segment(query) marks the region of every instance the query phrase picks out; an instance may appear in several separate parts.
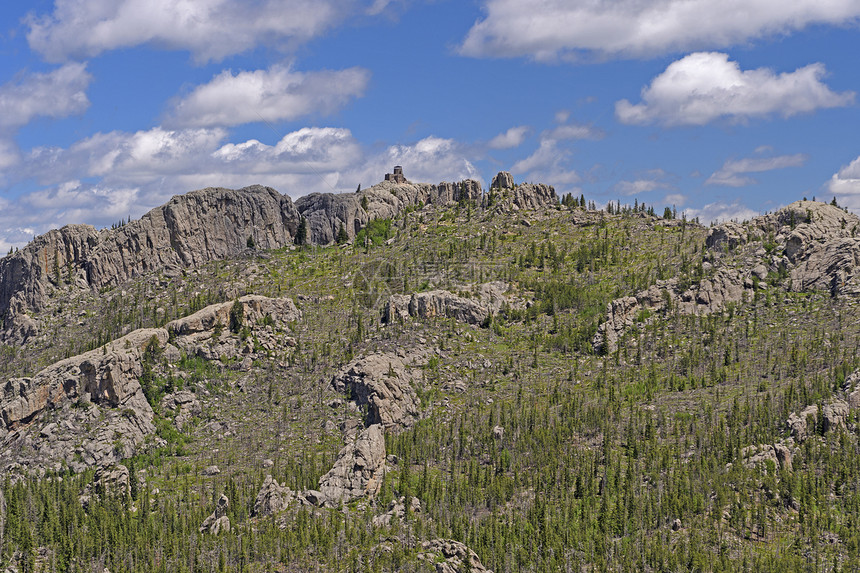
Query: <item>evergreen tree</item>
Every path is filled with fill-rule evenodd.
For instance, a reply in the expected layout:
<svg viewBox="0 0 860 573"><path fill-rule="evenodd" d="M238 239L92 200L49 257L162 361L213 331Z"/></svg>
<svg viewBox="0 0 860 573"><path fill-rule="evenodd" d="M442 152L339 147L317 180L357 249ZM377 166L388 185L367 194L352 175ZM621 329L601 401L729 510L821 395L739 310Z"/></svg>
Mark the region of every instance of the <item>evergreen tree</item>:
<svg viewBox="0 0 860 573"><path fill-rule="evenodd" d="M349 238L348 234L344 225L342 221L339 226L338 233L336 239L337 244L344 244L348 242Z"/></svg>
<svg viewBox="0 0 860 573"><path fill-rule="evenodd" d="M307 239L308 231L306 218L302 216L299 223L294 241L296 245L304 245L307 243Z"/></svg>

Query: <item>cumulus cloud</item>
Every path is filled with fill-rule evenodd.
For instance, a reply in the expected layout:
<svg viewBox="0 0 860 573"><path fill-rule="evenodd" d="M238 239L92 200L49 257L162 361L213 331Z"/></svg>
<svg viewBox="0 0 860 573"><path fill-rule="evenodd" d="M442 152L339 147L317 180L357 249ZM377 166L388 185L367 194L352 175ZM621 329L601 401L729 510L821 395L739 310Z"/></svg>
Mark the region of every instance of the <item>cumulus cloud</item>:
<svg viewBox="0 0 860 573"><path fill-rule="evenodd" d="M746 174L757 173L792 167L798 167L804 165L809 158L805 153L761 158L747 158L726 161L722 167L711 175L705 182L706 185L717 185L735 187L742 187L757 183L756 179Z"/></svg>
<svg viewBox="0 0 860 573"><path fill-rule="evenodd" d="M568 164L572 151L569 142L583 140L596 140L605 137L604 131L592 126L574 123L567 123L542 132L539 137L539 146L532 154L516 162L511 168L512 173L521 175L524 180L546 182L558 187L560 192L568 192L579 191L578 184L582 182L582 176L575 170L569 168ZM570 115L566 112L555 117L560 121L567 121Z"/></svg>
<svg viewBox="0 0 860 573"><path fill-rule="evenodd" d="M468 158L469 151L463 144L451 139L428 136L414 143L389 146L385 150L366 159L366 166L354 170L352 176L364 185L368 182L375 183L380 179L380 175L390 171L394 165L402 165L406 176L410 181L437 183L441 181L457 181L471 178L480 180L480 172Z"/></svg>
<svg viewBox="0 0 860 573"><path fill-rule="evenodd" d="M49 72L24 74L19 78L0 86L0 129L8 130L22 127L38 116L60 118L84 112L90 106L86 91L93 77L86 70L86 65L82 63L70 63Z"/></svg>
<svg viewBox="0 0 860 573"><path fill-rule="evenodd" d="M671 189L675 186L671 183L672 175L661 169L653 169L642 173L641 176L631 181L624 180L617 183L613 189L617 192L629 196L645 193L657 190Z"/></svg>
<svg viewBox="0 0 860 573"><path fill-rule="evenodd" d="M31 48L51 61L93 57L106 51L146 44L173 50L188 50L198 62L217 60L263 45L287 49L321 34L357 10L358 0L151 0L144 2L137 0L55 0L53 13L43 16L31 16L28 21L29 30L27 36Z"/></svg>
<svg viewBox="0 0 860 573"><path fill-rule="evenodd" d="M312 192L353 191L358 183L367 186L379 182L395 163L403 165L410 180L418 182L456 181L468 178L480 179L480 174L469 159L470 148L452 139L428 137L410 144L394 145L376 152L364 150L348 129L328 127L304 128L288 133L272 145L253 139L229 143L226 129L195 128L170 130L159 127L143 131L98 133L66 148L38 148L23 157L14 170L15 181L38 188L15 199L0 199L0 246L23 245L36 234L70 223L86 222L97 226L107 226L130 215L136 217L167 200L173 195L208 186L240 187L257 183L271 186L295 198Z"/></svg>
<svg viewBox="0 0 860 573"><path fill-rule="evenodd" d="M847 165L842 167L838 172L833 175L827 185L828 190L837 198L837 202L841 205L856 210L860 209L860 156Z"/></svg>
<svg viewBox="0 0 860 573"><path fill-rule="evenodd" d="M685 210L687 219L691 219L698 218L702 224L720 223L727 221L745 221L750 219L759 215L759 213L736 200L731 203L720 201L709 203L700 208L689 208Z"/></svg>
<svg viewBox="0 0 860 573"><path fill-rule="evenodd" d="M473 25L460 47L462 55L478 57L531 57L538 60L575 59L585 56L606 57L644 57L673 52L721 48L763 37L787 34L815 24L840 25L856 23L860 13L860 4L849 0L797 0L790 2L771 0L726 0L722 2L707 0L593 0L588 2L564 0L484 0L485 17Z"/></svg>
<svg viewBox="0 0 860 573"><path fill-rule="evenodd" d="M531 130L528 126L518 126L510 128L506 131L496 136L488 142L488 146L493 149L505 149L517 147L523 143Z"/></svg>
<svg viewBox="0 0 860 573"><path fill-rule="evenodd" d="M616 116L621 123L641 125L655 123L671 126L686 125L703 125L721 118L736 122L742 122L750 118L767 116L775 114L787 117L820 109L850 105L854 100L854 92L834 93L821 81L825 74L825 67L819 63L808 65L793 72L777 74L766 68L742 71L738 63L729 61L727 53L693 53L673 63L641 91L642 103L632 105L627 99L616 102Z"/></svg>
<svg viewBox="0 0 860 573"><path fill-rule="evenodd" d="M233 126L251 122L293 120L302 116L315 113L326 115L337 111L353 98L363 95L371 74L367 70L356 67L338 71L296 72L285 66L275 66L267 70L243 71L234 75L232 71L226 70L216 76L208 83L197 87L189 95L174 103L168 115L167 125L183 127Z"/></svg>

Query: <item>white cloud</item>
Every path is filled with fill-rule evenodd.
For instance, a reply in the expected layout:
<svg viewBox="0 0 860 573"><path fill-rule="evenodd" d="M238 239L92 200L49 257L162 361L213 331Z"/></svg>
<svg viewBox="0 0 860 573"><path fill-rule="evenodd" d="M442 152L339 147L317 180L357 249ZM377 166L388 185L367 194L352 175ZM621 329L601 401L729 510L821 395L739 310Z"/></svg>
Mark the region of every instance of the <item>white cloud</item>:
<svg viewBox="0 0 860 573"><path fill-rule="evenodd" d="M843 206L856 210L860 209L860 156L849 164L843 167L836 173L831 178L827 185L829 192L835 196L839 205Z"/></svg>
<svg viewBox="0 0 860 573"><path fill-rule="evenodd" d="M591 126L576 124L565 124L543 133L543 138L557 141L564 140L602 139L605 135L603 131L597 128Z"/></svg>
<svg viewBox="0 0 860 573"><path fill-rule="evenodd" d="M6 169L16 164L20 159L20 155L16 144L10 139L0 136L0 170ZM2 182L2 171L0 171L0 182Z"/></svg>
<svg viewBox="0 0 860 573"><path fill-rule="evenodd" d="M717 201L706 205L699 209L691 208L685 210L687 219L694 219L698 217L700 222L705 225L712 223L718 223L728 221L746 221L761 214L737 201L731 203L727 203L723 201Z"/></svg>
<svg viewBox="0 0 860 573"><path fill-rule="evenodd" d="M559 192L579 192L579 188L575 186L582 182L582 176L575 170L569 168L568 164L572 150L567 142L589 139L594 140L601 139L605 135L603 131L592 126L572 123L561 125L542 132L539 138L539 147L530 155L516 162L511 168L512 173L521 175L521 179L527 181L540 181L559 187ZM565 112L556 115L556 121L567 121L569 114Z"/></svg>
<svg viewBox="0 0 860 573"><path fill-rule="evenodd" d="M792 167L798 167L804 165L809 157L804 154L793 154L762 158L747 158L726 161L723 166L705 181L705 185L718 185L734 187L740 187L758 183L755 178L747 176L748 173L757 173Z"/></svg>
<svg viewBox="0 0 860 573"><path fill-rule="evenodd" d="M470 178L480 180L480 173L468 158L468 150L460 143L452 139L430 136L408 145L395 145L372 157L368 158L366 166L354 170L350 175L364 186L379 181L381 175L391 170L394 165L403 165L405 175L410 181L437 183L441 181L458 181Z"/></svg>
<svg viewBox="0 0 860 573"><path fill-rule="evenodd" d="M59 118L84 112L90 105L85 91L93 78L86 70L86 65L82 63L70 63L46 73L31 73L0 86L0 129L14 129L25 125L37 116Z"/></svg>
<svg viewBox="0 0 860 573"><path fill-rule="evenodd" d="M527 126L519 126L510 128L505 132L498 135L489 141L488 146L494 149L502 149L515 148L522 144L532 129Z"/></svg>
<svg viewBox="0 0 860 573"><path fill-rule="evenodd" d="M664 189L670 189L674 187L670 180L673 176L661 169L654 169L642 173L641 176L632 181L621 181L614 186L615 191L628 196Z"/></svg>
<svg viewBox="0 0 860 573"><path fill-rule="evenodd" d="M687 200L687 196L683 194L677 193L672 194L667 194L663 199L664 203L673 205L678 206L683 206Z"/></svg>
<svg viewBox="0 0 860 573"><path fill-rule="evenodd" d="M51 61L92 57L106 51L146 44L166 49L190 51L198 62L217 60L261 46L288 49L319 35L357 11L354 0L169 0L55 0L53 13L45 16L31 16L28 20L29 30L27 37L31 48Z"/></svg>
<svg viewBox="0 0 860 573"><path fill-rule="evenodd" d="M788 117L822 108L841 107L854 102L854 92L835 93L820 81L826 73L823 64L812 64L789 73L776 74L771 70L764 68L742 71L736 62L730 62L726 53L694 53L672 63L646 87L642 90L642 103L634 105L625 99L616 103L616 115L619 121L628 124L703 125L721 118L736 122L742 122L750 118L777 115Z"/></svg>
<svg viewBox="0 0 860 573"><path fill-rule="evenodd" d="M352 99L363 94L369 80L369 71L358 67L337 71L296 72L285 66L275 66L267 70L243 71L234 75L229 69L216 76L208 83L197 87L187 96L176 102L169 113L168 125L186 127L234 126L250 122L292 120L305 115L316 113L326 115L337 111Z"/></svg>
<svg viewBox="0 0 860 573"><path fill-rule="evenodd" d="M402 164L410 180L418 182L454 181L482 177L469 158L469 148L451 139L428 137L411 144L391 146L375 154L367 153L346 128L304 128L287 134L272 146L254 139L236 143L228 142L225 129L196 129L168 130L160 127L145 131L98 133L66 148L37 148L22 158L11 174L14 181L39 185L36 190L0 203L0 246L22 246L36 234L70 223L86 222L102 228L130 215L137 217L174 195L209 186L240 187L257 183L271 186L295 198L312 192L353 191L358 183L368 186L378 182L393 165Z"/></svg>
<svg viewBox="0 0 860 573"><path fill-rule="evenodd" d="M720 3L709 0L484 0L486 17L473 25L460 48L461 54L478 57L531 57L538 60L575 59L588 55L599 57L644 57L673 52L722 48L759 38L787 34L814 24L839 25L854 24L860 16L860 4L853 0L726 0Z"/></svg>

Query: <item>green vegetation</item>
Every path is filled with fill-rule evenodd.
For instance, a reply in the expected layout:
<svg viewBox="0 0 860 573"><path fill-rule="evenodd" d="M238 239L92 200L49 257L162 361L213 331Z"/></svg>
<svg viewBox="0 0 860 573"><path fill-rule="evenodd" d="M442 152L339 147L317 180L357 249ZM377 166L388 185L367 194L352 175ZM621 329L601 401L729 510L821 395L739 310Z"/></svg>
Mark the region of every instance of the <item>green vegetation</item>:
<svg viewBox="0 0 860 573"><path fill-rule="evenodd" d="M753 465L744 449L789 440L788 415L845 395L847 378L860 364L860 311L854 301L819 293L788 293L789 272L782 266L757 284L753 295L712 315L685 314L675 306L636 312L616 351L591 347L609 302L675 278L682 287L708 278L714 255L703 248L706 230L666 209L658 220L650 207L613 205L608 213L587 212L585 198L565 197L563 208L529 222L486 212L429 208L367 223L350 247L284 249L245 259L211 263L150 290L150 276L47 316L59 336L23 357L20 349L0 348L7 376L26 374L53 359L111 339L126 329L158 325L214 302L234 301L245 293L294 297L304 318L288 326L264 319L252 326L234 302L225 331L254 341L252 327L269 328L285 345L256 355L254 367L184 355L170 371L157 338L147 344L141 385L153 406L170 390L190 387L205 405L203 416L179 431L168 416L156 418L157 435L166 443L126 462L137 474L130 497L95 496L85 510L77 498L94 476L67 472L1 484L8 510L0 547L0 565L14 560L22 570L90 571L98 566L112 571L434 571L434 564L418 559L421 541L447 537L466 543L493 571L848 571L860 569L860 450L855 411L840 428L813 425L811 437L795 443L791 467L769 460ZM428 352L416 369L415 389L425 414L412 428L386 435L386 453L392 457L376 503L360 500L332 510L294 505L278 517L250 518L254 501L267 473L294 491L316 488L344 443L338 423L357 418L327 386L334 373L354 356L416 347ZM390 295L445 288L467 299L479 297L477 284L500 280L510 286L508 302L480 328L441 318L380 323L380 311ZM197 530L222 492L230 499L231 532L212 537ZM377 527L371 521L401 496L420 500L422 510ZM79 310L87 310L87 335L76 339L59 334L74 331ZM221 468L217 476L202 473L211 464ZM775 254L776 244L766 239L765 250ZM725 251L723 261L744 255Z"/></svg>

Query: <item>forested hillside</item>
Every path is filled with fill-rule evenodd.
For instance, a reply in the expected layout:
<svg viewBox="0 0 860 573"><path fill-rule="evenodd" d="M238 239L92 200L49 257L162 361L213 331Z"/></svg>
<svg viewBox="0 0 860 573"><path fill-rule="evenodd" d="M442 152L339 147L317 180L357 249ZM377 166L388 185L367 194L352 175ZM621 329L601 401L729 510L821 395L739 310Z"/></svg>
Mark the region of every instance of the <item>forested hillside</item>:
<svg viewBox="0 0 860 573"><path fill-rule="evenodd" d="M342 234L327 231L319 245L300 227L338 229L337 220L304 209L285 246L265 250L250 232L233 233L245 243L224 256L133 272L119 284L65 280L60 260L56 280L47 277L38 308L21 309L18 321L1 348L0 441L0 567L5 571L155 572L288 571L848 571L860 569L860 360L860 313L854 279L860 241L854 237L858 218L833 205L803 201L752 221L707 228L661 208L613 204L599 211L583 197L553 197L546 186L521 186L499 174L487 194L462 185L448 198L425 204L390 184L363 192L380 204L388 192L397 208L369 218L359 195L348 202L364 222Z"/></svg>

